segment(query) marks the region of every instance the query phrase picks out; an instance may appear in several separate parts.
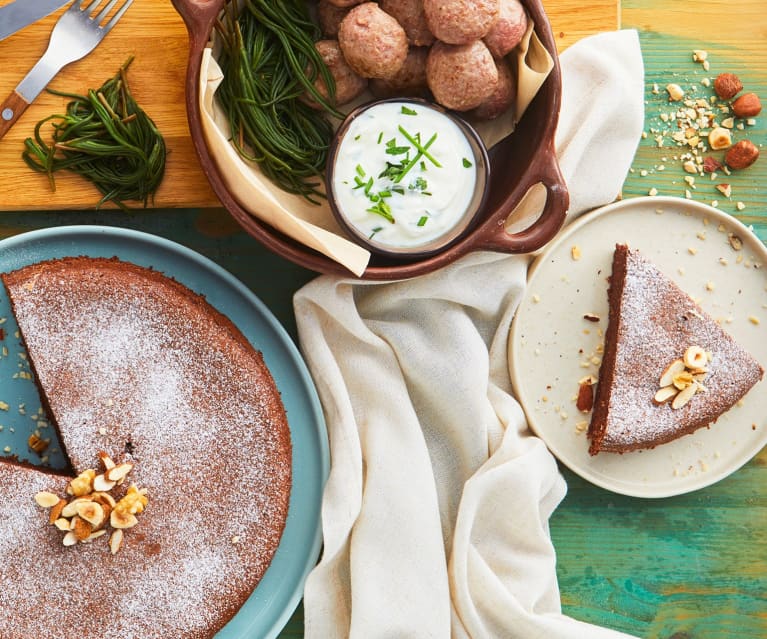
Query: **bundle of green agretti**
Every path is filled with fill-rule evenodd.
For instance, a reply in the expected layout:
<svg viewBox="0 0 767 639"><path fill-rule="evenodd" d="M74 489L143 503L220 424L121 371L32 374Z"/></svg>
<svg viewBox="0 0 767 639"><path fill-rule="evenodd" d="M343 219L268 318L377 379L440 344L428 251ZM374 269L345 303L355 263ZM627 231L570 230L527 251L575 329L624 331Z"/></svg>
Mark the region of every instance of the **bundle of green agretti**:
<svg viewBox="0 0 767 639"><path fill-rule="evenodd" d="M331 105L335 90L334 81L313 43L320 37L319 29L308 17L306 0L242 0L228 3L222 19L217 26L223 48L218 61L225 77L217 91L217 96L227 115L232 135L232 143L243 158L257 163L266 176L285 191L302 195L315 204L324 194L320 187L333 128L324 113L308 105L304 100L309 96L327 112L337 117L342 117ZM314 82L319 76L328 88L330 101L317 91Z"/></svg>
<svg viewBox="0 0 767 639"><path fill-rule="evenodd" d="M53 91L49 92L71 99L64 115L53 115L40 121L35 127L34 138L27 138L22 158L32 169L48 174L51 186L55 190L54 172L65 169L81 175L92 182L103 195L97 206L109 200L127 211L126 201L142 201L145 208L164 176L166 153L165 141L153 122L137 104L130 91L126 76L127 69L132 61L132 56L119 70L117 74L97 90L89 90L87 96ZM43 138L43 126L49 122L53 125L53 137L50 146Z"/></svg>

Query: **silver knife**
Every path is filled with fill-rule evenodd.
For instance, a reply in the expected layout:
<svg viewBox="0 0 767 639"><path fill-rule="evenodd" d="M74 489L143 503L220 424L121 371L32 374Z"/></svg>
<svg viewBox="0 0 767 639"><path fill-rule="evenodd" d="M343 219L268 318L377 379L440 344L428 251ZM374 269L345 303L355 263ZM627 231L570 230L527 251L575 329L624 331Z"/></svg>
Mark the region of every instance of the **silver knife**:
<svg viewBox="0 0 767 639"><path fill-rule="evenodd" d="M71 0L16 0L0 8L0 41L23 28L49 15Z"/></svg>

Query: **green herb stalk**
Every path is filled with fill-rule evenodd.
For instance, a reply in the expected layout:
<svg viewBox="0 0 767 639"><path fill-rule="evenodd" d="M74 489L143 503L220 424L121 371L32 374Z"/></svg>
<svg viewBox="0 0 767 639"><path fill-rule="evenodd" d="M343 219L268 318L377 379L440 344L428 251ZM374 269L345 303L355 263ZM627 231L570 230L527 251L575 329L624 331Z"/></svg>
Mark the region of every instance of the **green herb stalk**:
<svg viewBox="0 0 767 639"><path fill-rule="evenodd" d="M86 96L49 90L53 94L71 98L64 115L52 115L37 123L33 138L27 138L22 156L27 165L37 171L48 174L52 189L55 190L54 172L67 169L90 180L102 194L98 207L108 200L127 211L126 201L142 201L145 208L162 180L165 167L166 147L162 136L151 119L138 105L132 95L126 77L132 57L119 70L117 74L97 90L89 90ZM50 122L53 130L51 145L43 138L43 127Z"/></svg>
<svg viewBox="0 0 767 639"><path fill-rule="evenodd" d="M302 195L315 204L325 195L320 187L333 128L324 113L305 103L307 95L335 118L341 115L331 106L335 88L334 81L313 43L320 37L318 27L309 19L305 0L243 0L238 10L236 1L228 3L222 19L216 26L223 44L219 62L225 77L217 91L217 96L227 115L232 134L232 143L243 158L258 163L263 173L285 191ZM322 78L331 97L327 100L316 89L314 82L318 77Z"/></svg>

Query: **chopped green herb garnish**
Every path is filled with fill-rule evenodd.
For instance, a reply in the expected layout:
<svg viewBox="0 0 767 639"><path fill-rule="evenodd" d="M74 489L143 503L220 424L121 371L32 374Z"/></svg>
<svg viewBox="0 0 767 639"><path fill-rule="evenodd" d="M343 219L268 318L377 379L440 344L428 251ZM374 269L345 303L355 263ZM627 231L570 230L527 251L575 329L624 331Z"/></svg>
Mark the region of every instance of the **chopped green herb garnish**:
<svg viewBox="0 0 767 639"><path fill-rule="evenodd" d="M442 166L427 150L431 143L436 139L437 135L435 132L432 137L426 145L422 145L420 141L420 133L414 136L400 125L398 129L410 143L414 145L421 154L433 163L436 167L441 168Z"/></svg>
<svg viewBox="0 0 767 639"><path fill-rule="evenodd" d="M393 224L395 221L391 211L391 208L385 201L381 200L379 202L375 203L375 205L365 210L367 211L381 216Z"/></svg>
<svg viewBox="0 0 767 639"><path fill-rule="evenodd" d="M467 159L468 158L463 158L462 163L465 168L469 168L473 166L472 162Z"/></svg>
<svg viewBox="0 0 767 639"><path fill-rule="evenodd" d="M420 165L421 171L425 172L427 168L426 162L422 161L421 160Z"/></svg>
<svg viewBox="0 0 767 639"><path fill-rule="evenodd" d="M388 147L385 152L391 155L399 155L407 153L410 151L410 147L400 146L394 146L392 147Z"/></svg>
<svg viewBox="0 0 767 639"><path fill-rule="evenodd" d="M392 164L394 163L387 162L386 167L378 176L378 178L382 178L387 177L393 180L397 178L403 170L405 165L402 163Z"/></svg>
<svg viewBox="0 0 767 639"><path fill-rule="evenodd" d="M360 178L365 178L366 174L364 170L361 166L362 165L358 164L355 169L355 170L357 174Z"/></svg>
<svg viewBox="0 0 767 639"><path fill-rule="evenodd" d="M401 113L405 115L410 115L414 116L418 114L415 110L411 109L404 105L402 105L401 109Z"/></svg>
<svg viewBox="0 0 767 639"><path fill-rule="evenodd" d="M405 191L403 187L399 186L395 186L391 188L391 191L400 195L404 195Z"/></svg>
<svg viewBox="0 0 767 639"><path fill-rule="evenodd" d="M410 184L409 189L412 190L418 190L423 191L428 188L428 184L425 178L419 176Z"/></svg>
<svg viewBox="0 0 767 639"><path fill-rule="evenodd" d="M382 130L379 134L377 141L377 144L380 144L382 140L383 135L383 131Z"/></svg>
<svg viewBox="0 0 767 639"><path fill-rule="evenodd" d="M368 238L368 239L372 239L377 233L383 230L383 229L384 228L379 226L372 229L372 231Z"/></svg>
<svg viewBox="0 0 767 639"><path fill-rule="evenodd" d="M419 227L423 227L426 223L428 219L428 216L423 216L418 220L417 225Z"/></svg>
<svg viewBox="0 0 767 639"><path fill-rule="evenodd" d="M403 169L399 176L394 180L396 184L401 181L404 177L420 159L423 156L428 154L428 149L436 139L437 135L435 132L428 142L422 146L418 143L417 147L419 148L418 153ZM437 166L441 167L442 166L437 163Z"/></svg>
<svg viewBox="0 0 767 639"><path fill-rule="evenodd" d="M357 141L361 138L361 134L359 134L355 136L354 140Z"/></svg>

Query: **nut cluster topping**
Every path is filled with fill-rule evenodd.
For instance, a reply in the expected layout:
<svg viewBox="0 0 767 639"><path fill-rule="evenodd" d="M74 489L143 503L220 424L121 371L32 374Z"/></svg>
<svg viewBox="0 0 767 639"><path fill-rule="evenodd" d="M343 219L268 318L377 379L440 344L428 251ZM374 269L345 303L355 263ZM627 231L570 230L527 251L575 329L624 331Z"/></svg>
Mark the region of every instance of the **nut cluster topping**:
<svg viewBox="0 0 767 639"><path fill-rule="evenodd" d="M703 383L708 373L707 366L711 358L710 354L701 347L693 345L687 348L682 358L673 360L662 373L659 382L659 388L654 397L655 404L661 404L671 401L671 409L678 409L687 404L697 392L707 391Z"/></svg>
<svg viewBox="0 0 767 639"><path fill-rule="evenodd" d="M37 492L34 499L39 506L50 509L49 522L65 533L63 540L65 547L88 542L107 534L109 526L112 530L108 543L113 555L120 549L123 538L123 530L134 527L138 522L136 515L142 513L148 503L147 490L131 484L119 500L109 492L123 484L134 466L129 461L117 464L103 451L99 456L104 470L99 475L95 469L87 469L71 480L66 489L67 498L61 498L56 494L46 491Z"/></svg>

